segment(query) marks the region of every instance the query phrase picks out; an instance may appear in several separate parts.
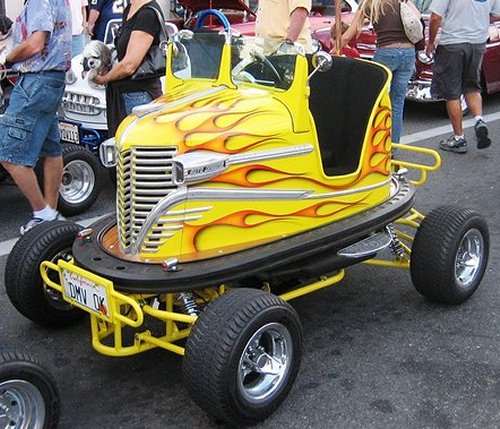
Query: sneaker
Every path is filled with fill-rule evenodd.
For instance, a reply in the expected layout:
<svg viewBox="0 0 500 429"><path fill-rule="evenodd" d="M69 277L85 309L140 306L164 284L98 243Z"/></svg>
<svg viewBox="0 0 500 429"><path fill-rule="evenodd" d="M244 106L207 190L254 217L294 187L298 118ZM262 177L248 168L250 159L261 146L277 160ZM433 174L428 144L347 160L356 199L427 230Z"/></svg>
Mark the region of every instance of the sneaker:
<svg viewBox="0 0 500 429"><path fill-rule="evenodd" d="M486 123L481 119L479 119L476 123L474 128L475 130L476 139L477 143L477 148L479 149L483 149L488 147L491 145L491 141L489 137L488 136L488 128Z"/></svg>
<svg viewBox="0 0 500 429"><path fill-rule="evenodd" d="M454 136L449 137L446 141L442 141L439 143L439 147L441 150L453 152L463 154L467 152L467 144L465 139L463 138L456 140Z"/></svg>
<svg viewBox="0 0 500 429"><path fill-rule="evenodd" d="M45 222L57 220L65 220L65 218L58 212L56 212L54 219L48 220L36 217L34 217L29 221L28 221L26 225L20 227L20 235L22 236L26 234L29 231L39 225Z"/></svg>

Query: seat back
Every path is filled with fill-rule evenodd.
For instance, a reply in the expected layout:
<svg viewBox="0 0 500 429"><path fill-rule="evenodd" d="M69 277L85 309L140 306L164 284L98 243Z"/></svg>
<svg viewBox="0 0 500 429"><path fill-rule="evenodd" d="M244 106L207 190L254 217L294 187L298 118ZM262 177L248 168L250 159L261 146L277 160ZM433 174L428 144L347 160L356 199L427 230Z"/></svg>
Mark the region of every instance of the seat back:
<svg viewBox="0 0 500 429"><path fill-rule="evenodd" d="M330 176L352 173L358 168L363 144L370 117L378 97L389 77L389 73L383 68L377 64L344 57L334 57L331 69L323 73L318 72L310 80L310 109L316 125L324 173Z"/></svg>

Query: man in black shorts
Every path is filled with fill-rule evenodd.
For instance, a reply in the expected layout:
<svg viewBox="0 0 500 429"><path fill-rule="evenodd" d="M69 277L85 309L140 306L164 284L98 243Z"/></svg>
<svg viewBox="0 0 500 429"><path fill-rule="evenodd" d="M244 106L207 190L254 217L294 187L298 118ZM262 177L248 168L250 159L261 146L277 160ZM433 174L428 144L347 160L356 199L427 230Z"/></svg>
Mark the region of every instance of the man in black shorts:
<svg viewBox="0 0 500 429"><path fill-rule="evenodd" d="M428 40L426 50L427 55L433 54L435 38L441 26L441 32L439 42L435 55L435 59L431 89L433 95L446 100L447 111L455 134L439 144L440 149L462 154L467 152L467 143L464 134L460 98L463 93L468 106L475 120L475 132L478 150L487 148L491 143L487 126L482 117L482 104L480 76L482 59L488 37L488 32L491 15L500 16L500 0L433 0L430 8L431 14Z"/></svg>

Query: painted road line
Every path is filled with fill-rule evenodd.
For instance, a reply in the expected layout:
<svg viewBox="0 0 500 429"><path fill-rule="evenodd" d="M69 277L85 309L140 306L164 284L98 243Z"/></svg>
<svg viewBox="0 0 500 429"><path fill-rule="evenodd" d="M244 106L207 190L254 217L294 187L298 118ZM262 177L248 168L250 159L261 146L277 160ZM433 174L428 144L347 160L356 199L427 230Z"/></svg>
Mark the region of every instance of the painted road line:
<svg viewBox="0 0 500 429"><path fill-rule="evenodd" d="M434 128L424 131L404 136L402 136L401 143L404 144L410 144L442 135L452 133L452 128L450 124L448 125ZM484 115L483 118L487 123L500 119L500 112L495 112L495 113ZM464 129L473 127L475 122L473 118L466 120L463 122Z"/></svg>
<svg viewBox="0 0 500 429"><path fill-rule="evenodd" d="M14 238L16 239L7 240L7 241L0 242L0 257L4 256L9 254L12 248L15 244L17 242L18 238ZM88 226L93 223L107 215L108 214L104 215L103 215L87 219L76 221L74 222L84 227Z"/></svg>

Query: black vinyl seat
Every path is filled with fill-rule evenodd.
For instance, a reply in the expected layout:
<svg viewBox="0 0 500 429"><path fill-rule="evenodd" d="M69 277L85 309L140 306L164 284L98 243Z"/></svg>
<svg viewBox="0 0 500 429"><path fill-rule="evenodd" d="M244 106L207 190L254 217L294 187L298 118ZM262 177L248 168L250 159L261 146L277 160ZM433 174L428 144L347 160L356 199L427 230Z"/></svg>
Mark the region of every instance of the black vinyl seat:
<svg viewBox="0 0 500 429"><path fill-rule="evenodd" d="M369 119L378 97L389 77L389 73L377 64L344 57L334 57L331 69L326 72L318 72L310 79L310 109L316 125L324 173L330 176L346 174L353 172L358 168L364 137L369 123Z"/></svg>

